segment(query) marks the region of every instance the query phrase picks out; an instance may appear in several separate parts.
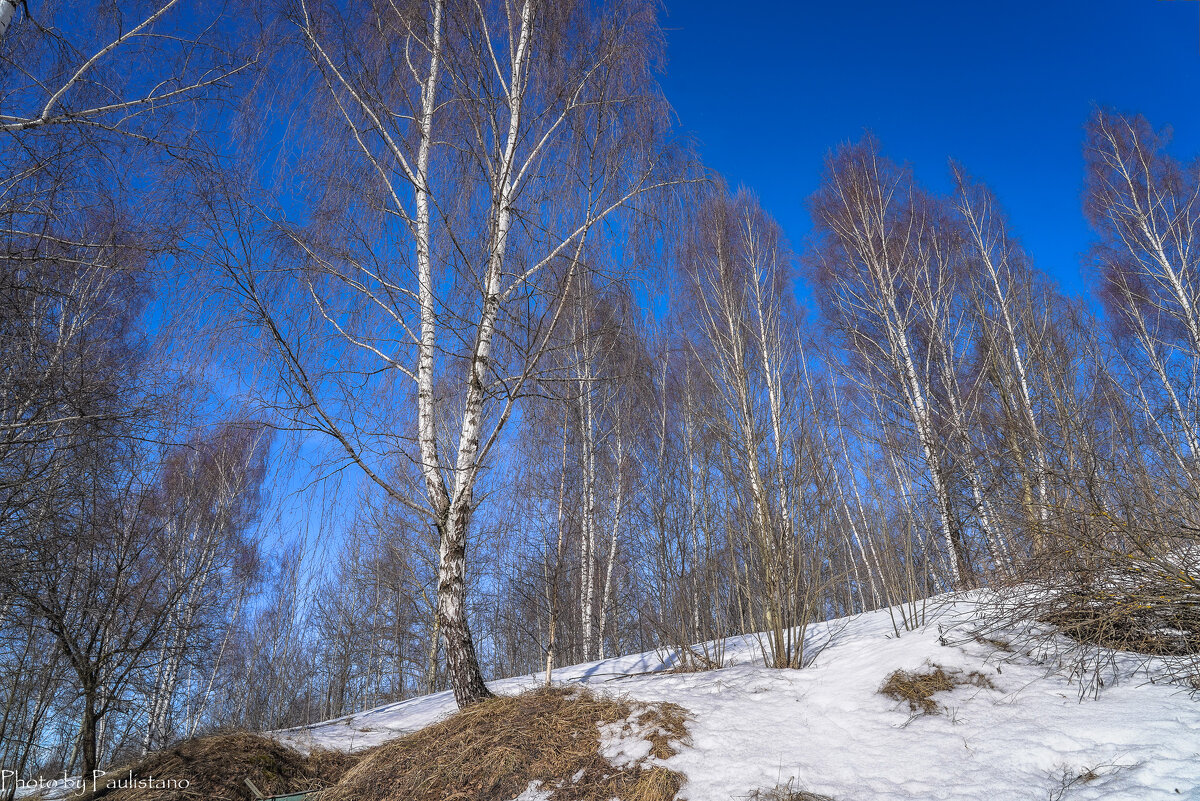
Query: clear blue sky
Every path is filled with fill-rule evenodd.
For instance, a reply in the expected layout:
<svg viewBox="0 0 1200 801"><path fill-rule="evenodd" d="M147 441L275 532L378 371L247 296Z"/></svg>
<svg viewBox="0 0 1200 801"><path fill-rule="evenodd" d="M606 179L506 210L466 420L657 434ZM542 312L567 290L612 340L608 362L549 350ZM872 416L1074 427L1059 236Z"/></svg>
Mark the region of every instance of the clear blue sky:
<svg viewBox="0 0 1200 801"><path fill-rule="evenodd" d="M805 201L818 182L823 156L839 142L858 138L866 128L876 134L889 156L912 164L923 182L935 189L946 189L947 157L954 157L998 192L1016 231L1038 266L1056 278L1067 293L1084 291L1081 257L1091 238L1080 207L1082 126L1094 104L1144 113L1156 127L1169 124L1175 129L1175 152L1188 158L1200 152L1200 3L1196 0L955 0L858 0L854 2L667 0L668 59L665 89L685 128L698 136L706 162L734 184L752 187L798 247L809 229Z"/></svg>

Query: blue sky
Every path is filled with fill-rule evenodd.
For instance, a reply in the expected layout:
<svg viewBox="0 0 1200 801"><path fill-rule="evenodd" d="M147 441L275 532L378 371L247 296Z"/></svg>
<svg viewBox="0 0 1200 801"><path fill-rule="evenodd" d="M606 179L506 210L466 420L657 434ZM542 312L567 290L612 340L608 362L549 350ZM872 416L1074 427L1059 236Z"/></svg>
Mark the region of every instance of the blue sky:
<svg viewBox="0 0 1200 801"><path fill-rule="evenodd" d="M1034 262L1071 294L1084 292L1086 277L1080 262L1091 238L1080 207L1082 126L1094 104L1144 113L1155 126L1172 125L1177 155L1200 154L1200 3L1196 0L1013 0L986 2L971 0L858 0L854 2L667 0L665 22L669 44L665 89L685 128L698 136L706 162L734 184L750 186L799 247L810 226L804 202L818 182L822 159L831 147L872 130L892 158L911 163L924 183L936 189L947 188L947 157L954 157L996 191Z"/></svg>

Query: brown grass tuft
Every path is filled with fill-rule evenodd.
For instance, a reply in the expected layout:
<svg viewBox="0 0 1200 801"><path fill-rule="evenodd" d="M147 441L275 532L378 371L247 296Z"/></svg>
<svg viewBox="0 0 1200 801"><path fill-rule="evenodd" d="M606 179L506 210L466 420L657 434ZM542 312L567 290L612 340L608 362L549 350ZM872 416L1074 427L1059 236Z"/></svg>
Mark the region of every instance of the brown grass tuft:
<svg viewBox="0 0 1200 801"><path fill-rule="evenodd" d="M672 743L690 744L687 728L688 712L682 707L672 703L662 703L650 707L637 716L635 720L638 732L651 743L650 756L665 761L679 752Z"/></svg>
<svg viewBox="0 0 1200 801"><path fill-rule="evenodd" d="M831 797L793 788L793 780L789 780L787 784L778 786L774 788L756 790L745 798L751 801L834 801Z"/></svg>
<svg viewBox="0 0 1200 801"><path fill-rule="evenodd" d="M548 688L513 696L499 697L470 706L439 723L383 745L355 767L336 786L321 794L321 801L467 801L515 798L535 780L558 801L672 801L680 789L683 777L663 767L644 764L615 767L600 754L601 725L625 722L625 730L635 730L652 742L652 754L660 759L675 753L671 742L686 740L685 710L672 704L645 706L593 694L581 689Z"/></svg>
<svg viewBox="0 0 1200 801"><path fill-rule="evenodd" d="M958 672L947 672L945 668L939 665L931 665L929 670L914 672L898 670L889 675L878 692L899 701L907 701L911 711L929 715L936 714L940 708L932 696L937 693L953 690L957 686L971 685L983 688L996 689L989 677L977 671L968 673Z"/></svg>
<svg viewBox="0 0 1200 801"><path fill-rule="evenodd" d="M642 770L633 785L620 797L625 801L670 801L676 798L683 782L682 775L661 766L653 766L648 769ZM571 799L582 799L582 796L571 794Z"/></svg>
<svg viewBox="0 0 1200 801"><path fill-rule="evenodd" d="M208 801L246 801L253 797L243 781L248 777L267 795L330 787L362 756L319 750L307 756L268 737L241 732L209 736L187 741L149 755L133 764L114 769L96 781L95 791L83 797L88 801L181 801L202 798ZM133 780L187 780L187 787L106 787L111 782L129 782L131 775Z"/></svg>

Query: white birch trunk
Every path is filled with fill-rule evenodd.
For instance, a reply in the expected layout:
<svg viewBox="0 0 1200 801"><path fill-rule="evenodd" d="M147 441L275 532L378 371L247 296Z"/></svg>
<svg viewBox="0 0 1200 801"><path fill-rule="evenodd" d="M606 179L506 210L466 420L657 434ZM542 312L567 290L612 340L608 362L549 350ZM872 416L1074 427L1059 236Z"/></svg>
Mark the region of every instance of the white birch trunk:
<svg viewBox="0 0 1200 801"><path fill-rule="evenodd" d="M545 684L550 687L556 656L556 646L558 615L558 601L557 584L561 568L565 529L565 503L568 454L568 435L566 406L564 404L562 426L562 440L560 474L557 504L557 531L553 574L547 582L548 628L548 640L546 658Z"/></svg>
<svg viewBox="0 0 1200 801"><path fill-rule="evenodd" d="M16 8L16 0L0 0L0 41L1 43L9 27Z"/></svg>
<svg viewBox="0 0 1200 801"><path fill-rule="evenodd" d="M616 471L614 487L613 513L603 593L601 594L597 632L598 645L597 658L603 660L605 653L605 630L607 610L612 600L613 584L613 574L625 494L623 486L623 470L624 454L620 415L618 414L616 424Z"/></svg>
<svg viewBox="0 0 1200 801"><path fill-rule="evenodd" d="M457 703L461 707L491 695L483 681L466 617L465 600L465 577L467 534L474 505L473 490L479 467L478 459L482 433L485 392L491 365L491 354L501 300L501 277L512 221L512 202L516 190L514 165L527 73L533 10L530 0L522 6L520 31L508 84L507 100L509 124L494 186L493 201L494 226L484 285L483 304L477 331L464 402L451 498L439 555L439 615L446 644L447 662Z"/></svg>

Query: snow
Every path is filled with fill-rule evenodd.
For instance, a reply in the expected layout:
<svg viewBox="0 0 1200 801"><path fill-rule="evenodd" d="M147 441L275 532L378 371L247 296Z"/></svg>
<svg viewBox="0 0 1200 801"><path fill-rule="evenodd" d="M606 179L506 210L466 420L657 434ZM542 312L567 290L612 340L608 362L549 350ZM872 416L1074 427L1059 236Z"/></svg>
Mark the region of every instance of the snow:
<svg viewBox="0 0 1200 801"><path fill-rule="evenodd" d="M653 745L644 735L649 732L639 731L630 719L599 725L601 742L600 753L611 765L620 768L642 764L648 760Z"/></svg>
<svg viewBox="0 0 1200 801"><path fill-rule="evenodd" d="M827 795L837 800L1044 799L1200 799L1200 705L1181 686L1151 680L1151 673L1130 671L1091 698L1043 658L975 641L955 625L970 620L976 606L969 595L941 602L923 628L896 636L887 609L810 627L812 661L799 671L763 668L757 638L747 636L726 642L727 668L697 673L664 673L676 660L658 651L559 669L555 682L585 684L592 690L649 702L673 701L690 711L691 745L663 763L687 777L680 796L694 801L724 801L779 786ZM451 694L441 693L389 705L326 723L277 733L278 738L300 747L315 745L350 750L365 748L432 723L455 711ZM967 685L934 697L944 709L937 715L913 715L906 706L876 692L887 676L897 669L913 670L931 665L988 675L995 689ZM620 737L618 725L602 736L604 754L615 763L645 758L645 739ZM510 694L540 684L540 675L491 682L492 691ZM545 797L532 784L520 801ZM1004 640L1005 632L989 632L990 638Z"/></svg>
<svg viewBox="0 0 1200 801"><path fill-rule="evenodd" d="M512 801L550 801L551 797L551 790L541 790L541 781L535 780L519 795Z"/></svg>

